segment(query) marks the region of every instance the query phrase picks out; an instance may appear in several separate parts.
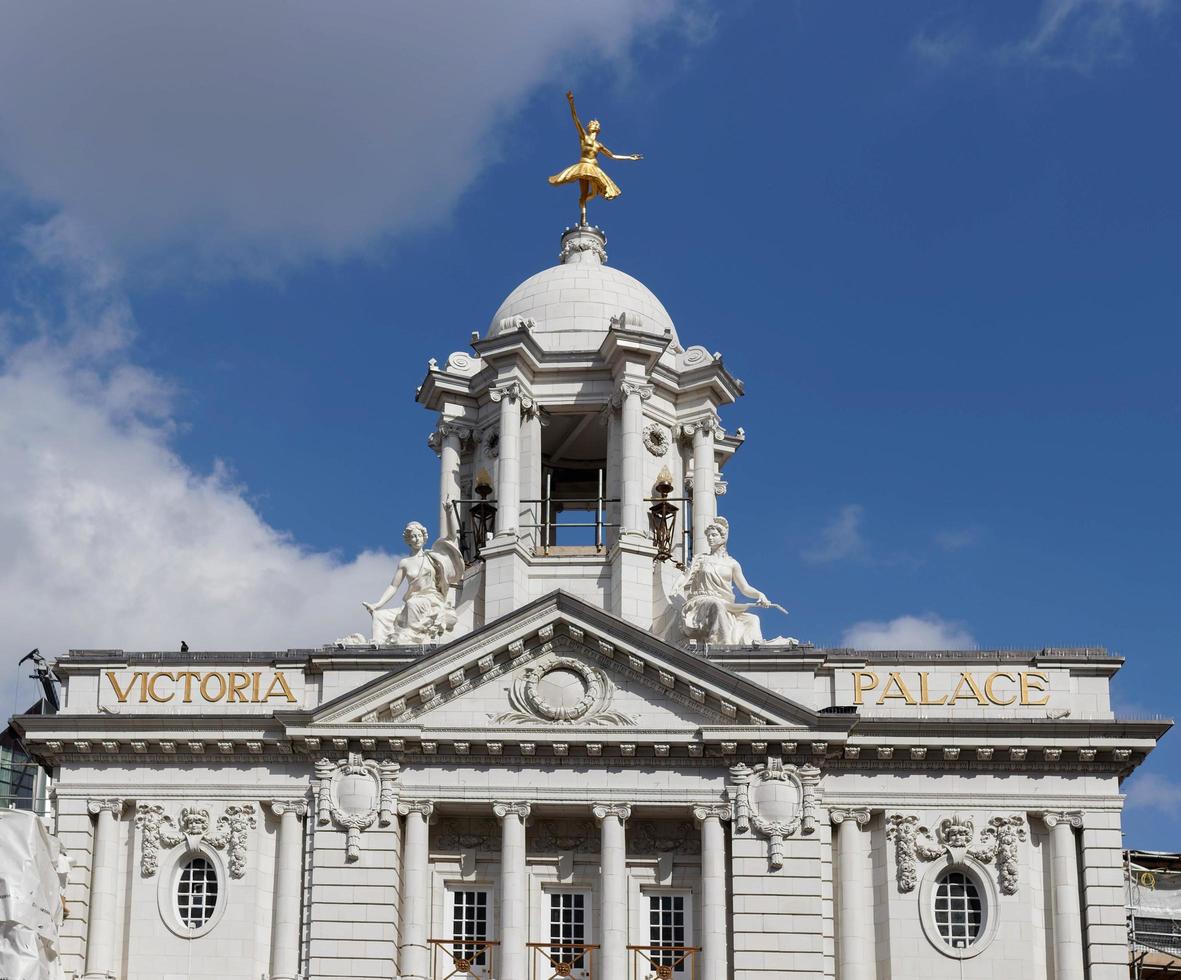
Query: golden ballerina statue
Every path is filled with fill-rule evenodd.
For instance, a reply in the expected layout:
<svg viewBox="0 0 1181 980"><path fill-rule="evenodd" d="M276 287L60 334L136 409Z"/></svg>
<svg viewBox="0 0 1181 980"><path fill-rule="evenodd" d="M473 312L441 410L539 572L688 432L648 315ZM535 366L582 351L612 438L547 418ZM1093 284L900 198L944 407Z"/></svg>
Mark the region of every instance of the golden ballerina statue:
<svg viewBox="0 0 1181 980"><path fill-rule="evenodd" d="M614 160L640 160L644 158L640 154L616 155L597 139L601 127L598 120L592 119L584 129L578 117L572 91L567 91L567 96L572 116L580 137L581 158L579 162L548 178L550 184L559 185L578 181L580 189L580 203L581 225L587 225L586 204L592 197L600 196L608 200L620 196L621 190L596 163L596 157L599 152Z"/></svg>

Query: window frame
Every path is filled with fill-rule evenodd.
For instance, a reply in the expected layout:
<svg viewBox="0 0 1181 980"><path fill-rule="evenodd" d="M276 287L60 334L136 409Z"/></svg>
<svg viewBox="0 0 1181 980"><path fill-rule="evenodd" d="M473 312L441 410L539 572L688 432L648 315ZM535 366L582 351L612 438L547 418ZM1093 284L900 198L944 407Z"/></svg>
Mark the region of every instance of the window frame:
<svg viewBox="0 0 1181 980"><path fill-rule="evenodd" d="M667 897L683 899L684 941L681 945L688 947L694 947L694 894L691 888L642 887L641 892L645 905L644 911L646 935L650 943L653 937L651 920L652 908L652 900ZM682 963L680 972L674 972L674 977L686 978L692 975L691 960L687 959Z"/></svg>
<svg viewBox="0 0 1181 980"><path fill-rule="evenodd" d="M946 854L928 867L921 881L918 893L920 919L924 934L929 943L942 954L952 959L963 960L977 956L989 947L997 934L1000 916L999 892L987 868L966 854L959 861ZM966 876L975 887L981 902L981 922L976 941L970 945L960 948L951 946L943 936L935 919L935 897L939 880L948 872L957 872Z"/></svg>
<svg viewBox="0 0 1181 980"><path fill-rule="evenodd" d="M553 942L553 897L560 895L581 895L583 899L583 936L581 942L585 945L594 945L595 941L597 923L595 915L595 903L596 893L591 887L576 885L564 885L560 886L544 885L542 891L546 942ZM588 976L588 964L584 965L573 970L570 976L577 978ZM589 963L595 963L595 950L588 959Z"/></svg>
<svg viewBox="0 0 1181 980"><path fill-rule="evenodd" d="M160 870L157 894L158 909L164 923L173 934L185 939L196 939L206 936L216 928L225 913L228 902L229 879L226 866L221 856L217 851L199 842L194 845L178 847L168 859L165 867ZM205 860L213 870L218 886L216 903L207 921L201 927L191 928L184 923L180 916L178 890L183 869L192 861L198 858Z"/></svg>
<svg viewBox="0 0 1181 980"><path fill-rule="evenodd" d="M492 885L482 882L456 881L444 882L444 906L443 910L445 931L448 939L453 940L461 938L455 936L455 920L456 896L460 893L483 893L485 897L485 942L496 939L496 893ZM484 962L477 962L486 959L486 948L484 953L477 953L472 962L482 966ZM452 954L457 947L462 946L463 942L452 942Z"/></svg>

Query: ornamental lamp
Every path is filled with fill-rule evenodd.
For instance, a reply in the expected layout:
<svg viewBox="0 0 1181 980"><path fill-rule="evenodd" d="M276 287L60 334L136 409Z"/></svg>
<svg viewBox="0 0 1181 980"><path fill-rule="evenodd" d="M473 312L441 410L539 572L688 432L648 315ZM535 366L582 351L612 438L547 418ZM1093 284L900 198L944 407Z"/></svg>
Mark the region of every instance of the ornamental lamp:
<svg viewBox="0 0 1181 980"><path fill-rule="evenodd" d="M661 470L653 486L653 502L649 510L649 521L652 540L657 550L656 560L666 561L672 558L672 547L675 530L678 508L667 499L669 494L674 488L671 474L665 465Z"/></svg>
<svg viewBox="0 0 1181 980"><path fill-rule="evenodd" d="M482 549L494 532L497 507L486 499L493 493L492 480L486 469L481 468L476 477L474 491L480 498L479 502L472 505L470 511L473 527L474 549L475 558L479 559Z"/></svg>

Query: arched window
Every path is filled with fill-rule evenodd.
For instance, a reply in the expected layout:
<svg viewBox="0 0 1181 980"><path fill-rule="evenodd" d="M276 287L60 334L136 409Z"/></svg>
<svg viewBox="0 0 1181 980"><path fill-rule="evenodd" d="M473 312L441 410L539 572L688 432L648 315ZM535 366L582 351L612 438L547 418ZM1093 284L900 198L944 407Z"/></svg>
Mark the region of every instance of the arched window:
<svg viewBox="0 0 1181 980"><path fill-rule="evenodd" d="M176 879L176 910L181 923L190 930L201 930L211 921L218 904L219 883L216 867L202 855L191 858L182 866Z"/></svg>
<svg viewBox="0 0 1181 980"><path fill-rule="evenodd" d="M937 878L933 902L934 920L939 933L945 943L955 949L965 949L976 943L980 936L984 915L983 900L973 878L961 870L946 870Z"/></svg>

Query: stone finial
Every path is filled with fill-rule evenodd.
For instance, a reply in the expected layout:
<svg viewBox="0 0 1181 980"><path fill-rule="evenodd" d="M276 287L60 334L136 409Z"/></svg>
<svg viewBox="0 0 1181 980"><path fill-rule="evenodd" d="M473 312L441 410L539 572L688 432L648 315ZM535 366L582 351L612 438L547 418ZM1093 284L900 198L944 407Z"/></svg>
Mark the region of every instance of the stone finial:
<svg viewBox="0 0 1181 980"><path fill-rule="evenodd" d="M576 263L588 263L606 265L608 260L606 249L606 234L596 226L581 225L566 230L562 235L559 256L559 264Z"/></svg>

